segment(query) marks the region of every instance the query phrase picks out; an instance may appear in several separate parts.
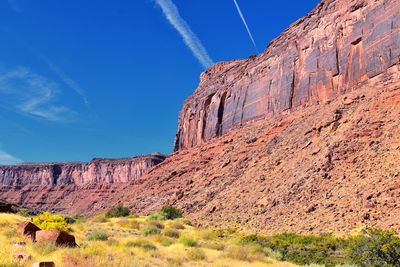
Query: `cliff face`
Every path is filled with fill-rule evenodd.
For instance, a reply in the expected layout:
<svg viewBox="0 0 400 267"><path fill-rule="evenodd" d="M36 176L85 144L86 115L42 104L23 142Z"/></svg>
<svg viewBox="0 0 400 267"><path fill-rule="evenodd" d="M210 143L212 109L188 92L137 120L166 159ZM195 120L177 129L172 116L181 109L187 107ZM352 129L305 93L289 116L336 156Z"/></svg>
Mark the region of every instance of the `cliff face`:
<svg viewBox="0 0 400 267"><path fill-rule="evenodd" d="M195 92L184 104L179 116L178 130L175 142L175 151L191 147L225 133L232 128L236 128L249 121L264 118L268 119L282 115L304 107L325 102L370 83L374 77L382 78L388 70L400 62L400 2L396 0L324 0L310 13L290 26L287 30L271 43L267 49L257 57L217 64L202 74L200 84Z"/></svg>
<svg viewBox="0 0 400 267"><path fill-rule="evenodd" d="M69 185L104 184L123 183L127 183L140 177L152 168L165 160L165 156L161 155L148 155L131 158L119 159L94 159L88 163L42 163L22 164L14 166L0 166L0 184L7 186L23 186L27 185L46 186Z"/></svg>

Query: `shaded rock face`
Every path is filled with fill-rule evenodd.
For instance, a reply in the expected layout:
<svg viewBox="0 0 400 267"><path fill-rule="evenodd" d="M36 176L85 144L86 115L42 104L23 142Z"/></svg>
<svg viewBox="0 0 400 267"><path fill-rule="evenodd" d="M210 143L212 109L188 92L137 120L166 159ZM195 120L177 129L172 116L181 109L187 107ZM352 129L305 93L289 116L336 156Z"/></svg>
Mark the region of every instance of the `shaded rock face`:
<svg viewBox="0 0 400 267"><path fill-rule="evenodd" d="M217 64L202 74L200 84L194 94L187 99L180 113L174 151L194 146L220 135L247 122L262 118L270 119L306 106L322 103L363 86L375 83L377 79L384 79L383 75L392 67L400 63L400 0L324 0L311 13L296 22L270 44L264 52L256 57Z"/></svg>
<svg viewBox="0 0 400 267"><path fill-rule="evenodd" d="M19 235L28 237L33 241L37 240L36 239L36 232L40 231L41 229L34 224L30 222L23 222L19 223L17 228L17 232Z"/></svg>
<svg viewBox="0 0 400 267"><path fill-rule="evenodd" d="M0 166L0 183L4 186L23 186L27 185L48 186L69 185L102 184L125 183L133 181L148 171L155 166L164 161L165 156L156 154L154 155L149 155L123 159L94 159L88 163L40 163L24 164L13 166Z"/></svg>
<svg viewBox="0 0 400 267"><path fill-rule="evenodd" d="M72 247L76 247L77 245L74 236L66 233L65 232L61 232L57 230L42 230L36 232L36 242L40 242L49 243L57 246Z"/></svg>

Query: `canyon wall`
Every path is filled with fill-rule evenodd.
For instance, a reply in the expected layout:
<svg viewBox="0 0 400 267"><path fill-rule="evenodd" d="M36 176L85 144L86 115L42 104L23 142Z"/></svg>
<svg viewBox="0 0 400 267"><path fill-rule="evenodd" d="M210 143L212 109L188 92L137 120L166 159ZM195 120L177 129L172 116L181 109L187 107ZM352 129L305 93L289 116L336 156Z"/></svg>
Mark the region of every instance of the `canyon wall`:
<svg viewBox="0 0 400 267"><path fill-rule="evenodd" d="M324 0L310 13L293 24L267 47L262 54L243 60L219 63L201 74L199 86L193 95L186 100L180 113L177 133L174 147L175 151L194 146L221 135L250 121L258 119L270 119L304 107L326 102L348 92L369 84L373 77L383 78L388 69L400 63L400 0Z"/></svg>
<svg viewBox="0 0 400 267"><path fill-rule="evenodd" d="M0 166L0 183L4 186L9 186L18 187L27 185L44 186L73 185L101 184L99 185L119 183L127 183L140 177L152 168L165 160L166 156L157 154L120 159L94 159L88 163L37 163L21 164L13 166Z"/></svg>

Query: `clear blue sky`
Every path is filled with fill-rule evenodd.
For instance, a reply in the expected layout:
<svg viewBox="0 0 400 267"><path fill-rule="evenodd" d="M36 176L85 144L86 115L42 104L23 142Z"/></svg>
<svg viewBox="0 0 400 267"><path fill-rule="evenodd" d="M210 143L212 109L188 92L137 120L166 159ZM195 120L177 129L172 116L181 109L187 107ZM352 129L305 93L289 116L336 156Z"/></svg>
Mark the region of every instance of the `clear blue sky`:
<svg viewBox="0 0 400 267"><path fill-rule="evenodd" d="M0 0L0 165L19 161L87 161L94 157L124 157L154 152L171 153L177 125L178 114L183 102L196 89L203 65L187 46L178 32L163 13L168 11L168 6L163 9L153 0L86 1L78 0L59 1L49 0ZM186 31L189 27L214 62L243 58L256 53L251 40L232 0L172 0L186 24ZM275 1L255 0L237 0L260 51L264 50L267 44L295 20L305 15L317 4L317 0L298 1L290 0Z"/></svg>

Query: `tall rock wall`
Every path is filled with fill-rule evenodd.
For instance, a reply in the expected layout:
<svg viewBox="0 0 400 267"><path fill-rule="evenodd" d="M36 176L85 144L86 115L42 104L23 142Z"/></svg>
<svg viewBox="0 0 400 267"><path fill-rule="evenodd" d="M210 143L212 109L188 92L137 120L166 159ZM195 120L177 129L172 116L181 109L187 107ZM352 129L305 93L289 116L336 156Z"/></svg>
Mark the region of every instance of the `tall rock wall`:
<svg viewBox="0 0 400 267"><path fill-rule="evenodd" d="M23 164L12 166L0 166L0 185L7 186L17 186L33 185L38 186L79 185L96 184L101 185L119 183L127 183L140 177L152 168L165 160L165 156L156 154L131 158L119 159L94 159L88 163L41 163Z"/></svg>
<svg viewBox="0 0 400 267"><path fill-rule="evenodd" d="M396 65L400 66L400 0L324 0L311 12L305 17L297 21L269 45L263 53L256 57L217 64L202 74L200 84L195 92L184 104L179 116L178 130L174 146L176 151L182 149L194 146L220 135L247 122L260 118L270 119L300 108L325 102L367 84L376 79L385 79L385 74Z"/></svg>

